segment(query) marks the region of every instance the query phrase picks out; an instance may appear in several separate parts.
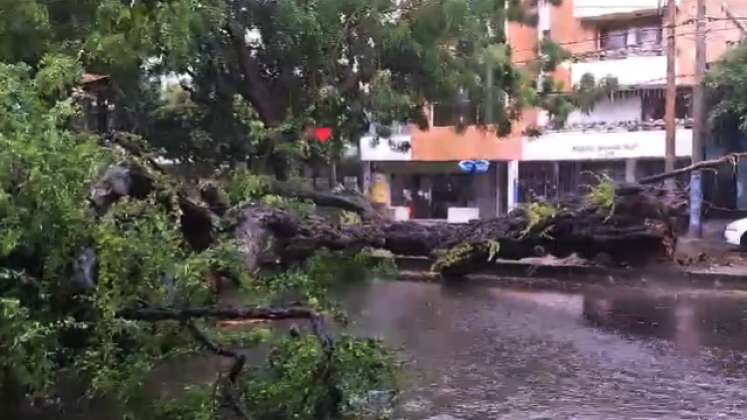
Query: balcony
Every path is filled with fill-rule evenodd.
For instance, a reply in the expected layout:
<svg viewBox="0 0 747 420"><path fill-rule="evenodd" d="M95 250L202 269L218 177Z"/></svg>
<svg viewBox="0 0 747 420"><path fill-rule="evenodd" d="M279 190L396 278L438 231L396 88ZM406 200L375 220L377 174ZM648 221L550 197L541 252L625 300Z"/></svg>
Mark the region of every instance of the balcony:
<svg viewBox="0 0 747 420"><path fill-rule="evenodd" d="M643 16L648 16L657 13L667 3L663 0L615 0L614 2L609 0L574 0L574 17L578 19L613 19L626 17Z"/></svg>
<svg viewBox="0 0 747 420"><path fill-rule="evenodd" d="M619 85L629 87L647 87L664 85L666 81L666 57L659 55L631 55L623 58L599 59L592 61L576 62L571 65L571 80L574 85L580 81L584 74L592 74L597 81L609 76L615 77L618 81Z"/></svg>

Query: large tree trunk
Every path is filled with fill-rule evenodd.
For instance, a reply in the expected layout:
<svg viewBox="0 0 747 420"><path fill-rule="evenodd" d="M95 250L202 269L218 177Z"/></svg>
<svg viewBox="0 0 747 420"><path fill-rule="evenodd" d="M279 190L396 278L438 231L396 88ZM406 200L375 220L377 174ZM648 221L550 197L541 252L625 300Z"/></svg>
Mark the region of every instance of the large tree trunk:
<svg viewBox="0 0 747 420"><path fill-rule="evenodd" d="M355 252L365 248L384 248L397 255L442 257L441 270L467 271L496 258L515 260L549 254L561 258L575 254L582 258L620 265L645 265L655 260L671 258L675 244L677 219L685 213L687 200L682 195L670 194L663 188L633 184L617 185L612 207L602 208L591 205L582 197L576 197L559 204L554 214L539 219L529 210L517 210L507 216L461 225L440 224L426 225L415 222L393 222L377 217L365 197L357 195L339 195L312 191L277 182L271 185L272 193L311 200L323 206L331 206L358 212L364 220L359 224L347 226L317 217L301 218L282 210L249 205L226 210L225 203L211 203L208 195L202 194L207 203L175 188L176 200L182 212L182 228L190 244L197 249L204 249L217 238L217 229L236 238L244 255L247 268L254 270L268 266L292 264L303 260L322 248L339 251ZM123 195L141 196L143 191L158 187L146 177L150 170L134 166L111 171L94 189L93 201L104 208Z"/></svg>
<svg viewBox="0 0 747 420"><path fill-rule="evenodd" d="M272 248L259 246L267 255L247 254L247 262L254 268L266 261L285 264L301 261L323 247L332 250L353 252L366 248L384 248L398 255L426 256L437 258L444 255L452 260L440 268L454 272L465 272L496 258L516 260L550 254L560 258L572 255L609 264L640 266L659 260L671 259L676 239L675 222L683 207L679 199L670 203L666 190L636 186L620 186L614 209L602 209L587 205L581 198L566 202L554 216L530 226L529 214L522 209L507 216L463 225L437 224L427 225L415 222L397 222L375 219L354 226L340 226L317 218L301 219L281 210L249 206L233 210L233 215L238 221L234 234L245 249L251 249L259 232L263 238L271 238ZM457 254L449 256L447 250L458 250Z"/></svg>

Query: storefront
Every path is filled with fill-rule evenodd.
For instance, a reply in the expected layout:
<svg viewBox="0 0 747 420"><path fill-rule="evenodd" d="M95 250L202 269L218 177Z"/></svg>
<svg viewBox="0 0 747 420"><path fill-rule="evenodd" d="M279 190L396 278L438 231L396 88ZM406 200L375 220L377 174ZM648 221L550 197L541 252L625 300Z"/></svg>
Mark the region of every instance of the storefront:
<svg viewBox="0 0 747 420"><path fill-rule="evenodd" d="M506 173L507 165L501 162L491 162L484 172L464 173L457 162L409 162L405 163L389 162L377 162L372 165L373 177L380 183L386 179L389 204L398 219L402 219L402 215L407 214L410 219L439 220L448 220L454 222L464 222L475 219L494 217L507 209ZM379 191L380 187L377 187L371 191Z"/></svg>
<svg viewBox="0 0 747 420"><path fill-rule="evenodd" d="M582 132L560 132L546 134L537 138L524 140L522 146L522 159L519 165L517 186L519 202L553 199L568 193L576 193L597 182L602 177L608 177L618 182L634 182L638 179L664 171L665 141L665 134L663 130L650 131ZM680 129L677 133L676 154L680 165L688 162L692 146L692 131L688 129Z"/></svg>

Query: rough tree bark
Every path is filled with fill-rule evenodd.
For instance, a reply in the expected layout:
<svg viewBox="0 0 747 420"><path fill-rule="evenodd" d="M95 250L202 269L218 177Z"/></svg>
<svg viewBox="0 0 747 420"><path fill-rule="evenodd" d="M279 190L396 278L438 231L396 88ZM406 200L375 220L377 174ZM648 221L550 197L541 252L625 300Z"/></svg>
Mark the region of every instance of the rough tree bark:
<svg viewBox="0 0 747 420"><path fill-rule="evenodd" d="M507 216L458 226L445 224L425 225L414 222L397 223L378 218L364 196L345 196L301 190L281 182L271 184L272 193L313 200L321 205L337 207L357 212L363 216L363 223L346 227L318 217L301 218L280 209L248 205L226 210L225 206L203 201L175 188L182 214L182 228L191 245L202 250L215 240L218 227L238 241L248 269L253 270L268 266L287 265L300 262L321 248L352 252L368 247L387 249L395 254L437 257L452 249L459 249L461 254L451 266L452 270L469 270L472 266L486 263L495 256L504 259L519 259L549 254L561 258L575 254L583 258L621 265L644 265L653 261L670 258L676 242L676 222L686 209L687 199L681 194L668 194L666 189L651 185L631 184L616 185L614 204L611 208L601 208L588 204L583 197L576 197L557 204L557 210L552 217L531 222L531 214L521 208ZM741 159L743 155L731 155L724 158L644 179L644 183L653 183L697 169L716 166ZM129 171L141 177L128 181L130 195L137 190L136 185L148 183L142 180L144 171ZM102 201L109 203L124 194L118 192ZM111 180L102 180L102 185L112 184ZM107 187L98 189L105 192L113 189Z"/></svg>

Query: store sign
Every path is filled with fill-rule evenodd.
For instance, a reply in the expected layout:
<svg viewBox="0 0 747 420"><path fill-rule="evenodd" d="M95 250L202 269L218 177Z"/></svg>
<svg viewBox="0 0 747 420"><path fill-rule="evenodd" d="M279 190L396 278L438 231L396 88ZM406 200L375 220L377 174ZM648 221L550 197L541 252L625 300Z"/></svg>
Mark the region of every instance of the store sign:
<svg viewBox="0 0 747 420"><path fill-rule="evenodd" d="M602 160L636 158L663 158L665 154L665 134L663 130L654 130L650 131L622 132L577 132L549 133L535 139L524 139L522 146L522 160L529 161L584 160ZM692 130L686 129L677 130L676 153L678 157L690 157L692 145Z"/></svg>
<svg viewBox="0 0 747 420"><path fill-rule="evenodd" d="M464 173L484 173L488 172L490 165L489 161L483 160L463 160L458 163L460 170Z"/></svg>

